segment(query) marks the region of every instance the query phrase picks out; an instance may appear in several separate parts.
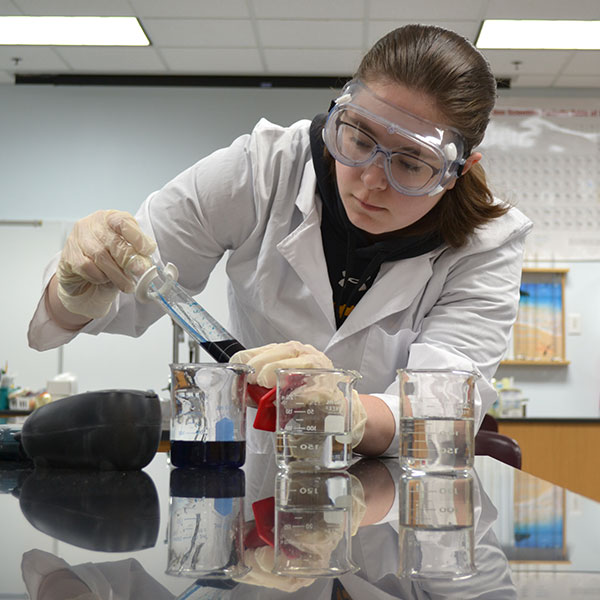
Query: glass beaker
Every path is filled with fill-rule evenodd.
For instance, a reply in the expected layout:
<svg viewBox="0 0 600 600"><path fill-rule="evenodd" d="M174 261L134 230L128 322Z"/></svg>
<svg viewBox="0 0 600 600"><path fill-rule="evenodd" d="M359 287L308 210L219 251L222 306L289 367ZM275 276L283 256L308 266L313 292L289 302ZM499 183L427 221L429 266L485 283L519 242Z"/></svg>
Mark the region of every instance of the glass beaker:
<svg viewBox="0 0 600 600"><path fill-rule="evenodd" d="M472 468L474 459L474 392L475 381L479 376L475 372L456 370L416 370L400 369L399 374L400 386L400 463L403 469L422 472L458 472Z"/></svg>
<svg viewBox="0 0 600 600"><path fill-rule="evenodd" d="M212 466L239 467L245 463L246 409L246 388L248 374L252 372L252 368L241 364L185 363L171 365L171 394L170 459L172 464L177 467L192 468Z"/></svg>
<svg viewBox="0 0 600 600"><path fill-rule="evenodd" d="M241 469L222 468L218 469L172 469L170 476L170 513L168 543L168 558L167 575L211 579L240 577L249 571L244 561L244 519L243 500L245 493L245 475Z"/></svg>
<svg viewBox="0 0 600 600"><path fill-rule="evenodd" d="M330 369L276 369L277 386L276 409L277 413L276 436L276 458L278 467L300 469L342 469L348 466L352 454L351 439L352 417L352 395L354 383L361 376L353 371Z"/></svg>
<svg viewBox="0 0 600 600"><path fill-rule="evenodd" d="M469 577L475 574L474 556L473 477L469 472L459 476L440 474L427 474L414 477L406 473L400 478L399 543L399 573L400 577L439 579L460 579Z"/></svg>
<svg viewBox="0 0 600 600"><path fill-rule="evenodd" d="M336 576L357 570L351 559L352 491L350 474L343 472L328 472L280 471L276 479L275 500L274 573L298 577L313 577Z"/></svg>

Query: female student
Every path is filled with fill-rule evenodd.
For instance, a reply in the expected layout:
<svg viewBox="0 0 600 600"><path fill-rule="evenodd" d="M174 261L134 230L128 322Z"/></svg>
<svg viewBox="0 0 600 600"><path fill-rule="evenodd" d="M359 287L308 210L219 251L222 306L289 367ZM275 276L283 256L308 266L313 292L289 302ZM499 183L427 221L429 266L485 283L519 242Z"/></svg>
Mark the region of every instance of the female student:
<svg viewBox="0 0 600 600"><path fill-rule="evenodd" d="M491 196L476 148L484 135L496 97L495 80L485 59L464 37L434 26L411 25L389 32L367 52L352 80L338 94L328 114L282 128L262 119L252 131L195 164L145 200L135 216L113 210L97 212L77 222L62 252L47 270L44 295L30 324L29 344L41 351L67 342L79 333L117 332L137 336L163 314L157 306L138 304L131 293L132 282L123 269L133 254L151 255L158 264L174 263L180 271L179 282L194 295L202 291L215 264L228 253L230 330L250 351L241 359L268 370L288 359L306 366L328 364L361 372L360 401L367 418L357 451L370 455L396 452L398 427L397 368L461 368L480 372L476 396L477 419L481 419L496 397L489 381L505 352L509 331L516 317L524 240L532 225L518 210Z"/></svg>

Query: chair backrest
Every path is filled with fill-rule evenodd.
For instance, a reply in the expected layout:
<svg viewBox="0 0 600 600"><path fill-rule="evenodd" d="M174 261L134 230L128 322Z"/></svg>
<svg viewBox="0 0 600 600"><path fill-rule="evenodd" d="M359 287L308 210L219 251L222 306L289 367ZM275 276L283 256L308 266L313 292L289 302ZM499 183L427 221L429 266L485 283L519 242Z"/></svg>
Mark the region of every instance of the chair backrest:
<svg viewBox="0 0 600 600"><path fill-rule="evenodd" d="M521 450L519 444L513 439L505 435L492 431L480 429L475 437L475 455L485 455L490 456L515 468L521 469L522 459Z"/></svg>
<svg viewBox="0 0 600 600"><path fill-rule="evenodd" d="M486 413L480 426L480 430L485 430L498 432L499 429L497 420L493 416L488 413Z"/></svg>

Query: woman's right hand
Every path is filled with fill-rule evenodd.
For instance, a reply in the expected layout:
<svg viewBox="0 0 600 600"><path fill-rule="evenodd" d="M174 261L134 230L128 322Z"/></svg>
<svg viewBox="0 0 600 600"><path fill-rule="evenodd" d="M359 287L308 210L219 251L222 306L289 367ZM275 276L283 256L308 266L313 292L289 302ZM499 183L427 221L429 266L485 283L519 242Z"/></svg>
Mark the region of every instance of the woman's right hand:
<svg viewBox="0 0 600 600"><path fill-rule="evenodd" d="M133 255L150 256L156 247L156 242L142 232L133 216L126 212L114 210L103 210L94 213L78 221L69 235L61 255L56 274L58 298L63 306L71 313L91 319L99 318L107 314L111 305L119 291L132 292L134 287L132 280L123 270Z"/></svg>

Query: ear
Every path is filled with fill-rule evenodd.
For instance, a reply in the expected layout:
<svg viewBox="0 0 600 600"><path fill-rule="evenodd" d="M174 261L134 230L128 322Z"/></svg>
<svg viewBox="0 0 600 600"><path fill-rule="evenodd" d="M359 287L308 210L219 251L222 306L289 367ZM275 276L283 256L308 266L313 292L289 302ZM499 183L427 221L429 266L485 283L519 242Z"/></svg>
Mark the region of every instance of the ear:
<svg viewBox="0 0 600 600"><path fill-rule="evenodd" d="M462 171L461 176L468 172L472 166L479 162L482 158L482 154L479 152L474 152L467 158L463 167Z"/></svg>
<svg viewBox="0 0 600 600"><path fill-rule="evenodd" d="M463 167L461 174L461 176L470 170L471 167L481 160L482 154L478 152L474 152L467 158ZM449 184L444 188L447 190L453 188L457 180L456 178L453 178Z"/></svg>

